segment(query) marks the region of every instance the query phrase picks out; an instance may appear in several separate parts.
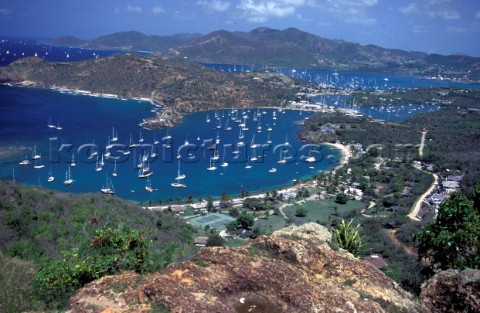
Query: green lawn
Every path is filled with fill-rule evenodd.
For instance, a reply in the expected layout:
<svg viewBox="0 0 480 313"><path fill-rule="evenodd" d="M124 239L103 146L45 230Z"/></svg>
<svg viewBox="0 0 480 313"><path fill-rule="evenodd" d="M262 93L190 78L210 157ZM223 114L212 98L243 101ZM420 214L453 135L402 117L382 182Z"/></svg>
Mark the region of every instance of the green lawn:
<svg viewBox="0 0 480 313"><path fill-rule="evenodd" d="M254 227L261 227L264 233L268 235L272 233L272 232L283 228L286 227L286 222L282 215L271 215L266 219L259 219L255 221Z"/></svg>
<svg viewBox="0 0 480 313"><path fill-rule="evenodd" d="M292 222L298 225L303 224L309 222L316 222L318 221L322 224L328 224L332 219L336 217L334 214L335 212L334 208L337 207L338 217L344 217L351 213L354 209L358 211L365 207L365 203L359 201L351 200L348 201L347 204L341 205L335 202L335 199L327 199L323 200L307 201L306 204L289 206L283 209L287 216L291 218ZM299 217L295 216L296 209L302 207L308 210L307 216L303 217Z"/></svg>

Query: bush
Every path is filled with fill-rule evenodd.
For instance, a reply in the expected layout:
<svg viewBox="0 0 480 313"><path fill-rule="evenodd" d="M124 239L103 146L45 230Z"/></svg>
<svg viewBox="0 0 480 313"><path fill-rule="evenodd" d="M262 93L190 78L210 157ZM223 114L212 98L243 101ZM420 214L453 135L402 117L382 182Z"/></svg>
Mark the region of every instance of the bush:
<svg viewBox="0 0 480 313"><path fill-rule="evenodd" d="M305 217L307 215L308 211L306 208L301 207L296 209L296 214L294 214L298 217Z"/></svg>
<svg viewBox="0 0 480 313"><path fill-rule="evenodd" d="M336 197L336 198L335 202L339 204L343 204L342 205L347 203L348 201L348 196L346 194L342 193L338 193Z"/></svg>
<svg viewBox="0 0 480 313"><path fill-rule="evenodd" d="M225 244L225 239L218 234L214 233L216 234L211 234L208 238L206 245L207 246L224 246Z"/></svg>

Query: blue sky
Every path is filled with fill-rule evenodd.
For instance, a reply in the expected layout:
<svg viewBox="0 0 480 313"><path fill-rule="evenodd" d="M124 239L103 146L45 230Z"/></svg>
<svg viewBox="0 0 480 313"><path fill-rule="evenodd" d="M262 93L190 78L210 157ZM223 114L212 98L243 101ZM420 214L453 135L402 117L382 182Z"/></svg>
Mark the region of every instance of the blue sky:
<svg viewBox="0 0 480 313"><path fill-rule="evenodd" d="M278 29L292 27L324 37L405 50L445 54L463 53L480 57L480 0L187 0L166 1L158 0L0 0L0 35L5 36L39 37L50 38L68 34L83 39L92 39L99 36L122 31L136 30L151 35L168 35L178 33L206 33L220 29L235 31L249 31L258 27L268 27Z"/></svg>

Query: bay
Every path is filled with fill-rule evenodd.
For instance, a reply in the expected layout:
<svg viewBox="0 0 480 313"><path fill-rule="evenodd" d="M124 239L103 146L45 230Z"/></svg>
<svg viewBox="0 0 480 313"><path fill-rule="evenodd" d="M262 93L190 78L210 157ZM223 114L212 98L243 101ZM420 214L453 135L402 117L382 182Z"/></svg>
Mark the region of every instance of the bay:
<svg viewBox="0 0 480 313"><path fill-rule="evenodd" d="M219 196L224 192L230 195L238 195L242 190L251 192L291 185L294 179L307 178L321 170L329 170L339 162L339 153L328 146L321 146L311 151L311 146L304 147L298 137L299 123L313 113L290 110L267 109L244 111L234 111L236 118L232 120L232 109L198 112L186 115L174 128L169 129L168 134L172 136L172 141L161 139L167 135L167 130L149 131L141 128L139 124L143 118L153 115L154 106L147 102L104 98L81 95L72 95L44 89L0 86L0 108L2 112L0 120L0 147L17 147L17 153L0 161L0 176L5 179L12 179L14 170L16 182L73 192L97 192L111 180L117 196L142 202L184 198L188 196L198 197ZM154 158L148 157L149 167L153 174L150 178L151 186L157 190L151 194L145 190L147 180L138 178L137 164L142 156L151 154L152 147L159 155ZM118 136L118 147L111 150L111 158L105 158L105 165L101 171L96 171L96 158L90 158L92 143L99 148L99 155L105 153L108 140L114 136ZM208 149L219 135L220 141L216 171L207 171L213 151ZM240 130L238 120L245 123L248 130L243 131L245 146L240 147L238 156L232 152L239 140ZM41 155L44 168L35 169L31 156L34 145ZM255 144L265 144L269 138L273 143L255 149L257 156L264 155L255 162L246 162L252 155L252 138ZM182 182L187 188L175 188L171 186L177 176L179 163L181 172L187 176ZM75 182L67 187L63 183L74 154L76 166L69 169ZM144 146L133 149L126 148L130 143L130 133L135 143L140 144L140 135L143 139ZM303 159L312 153L318 162L308 163ZM61 130L47 127L50 117L53 125L60 125ZM25 158L32 160L32 165L18 165ZM278 164L283 149L282 155L288 159L287 164ZM50 169L55 177L54 182L47 182ZM182 147L187 140L190 144L190 157L188 147ZM224 160L229 163L228 167L220 167ZM115 165L115 157L117 177L112 176ZM274 173L268 172L273 166L278 170ZM156 145L152 145L155 140L162 141ZM130 155L124 155L123 151L130 151ZM176 158L180 150L181 160ZM254 122L255 114L260 117ZM210 122L206 122L208 115Z"/></svg>

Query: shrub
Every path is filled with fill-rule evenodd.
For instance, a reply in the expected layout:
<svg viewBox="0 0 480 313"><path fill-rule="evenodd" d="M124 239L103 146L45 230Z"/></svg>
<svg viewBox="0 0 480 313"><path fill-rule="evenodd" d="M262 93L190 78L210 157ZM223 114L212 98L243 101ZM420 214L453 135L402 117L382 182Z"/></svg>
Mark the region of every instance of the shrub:
<svg viewBox="0 0 480 313"><path fill-rule="evenodd" d="M357 257L359 255L363 247L362 243L363 237L360 237L358 229L359 231L360 224L357 224L357 226L353 226L353 219L347 223L342 219L341 223L337 228L333 229L333 237L338 243L340 247L348 251Z"/></svg>

